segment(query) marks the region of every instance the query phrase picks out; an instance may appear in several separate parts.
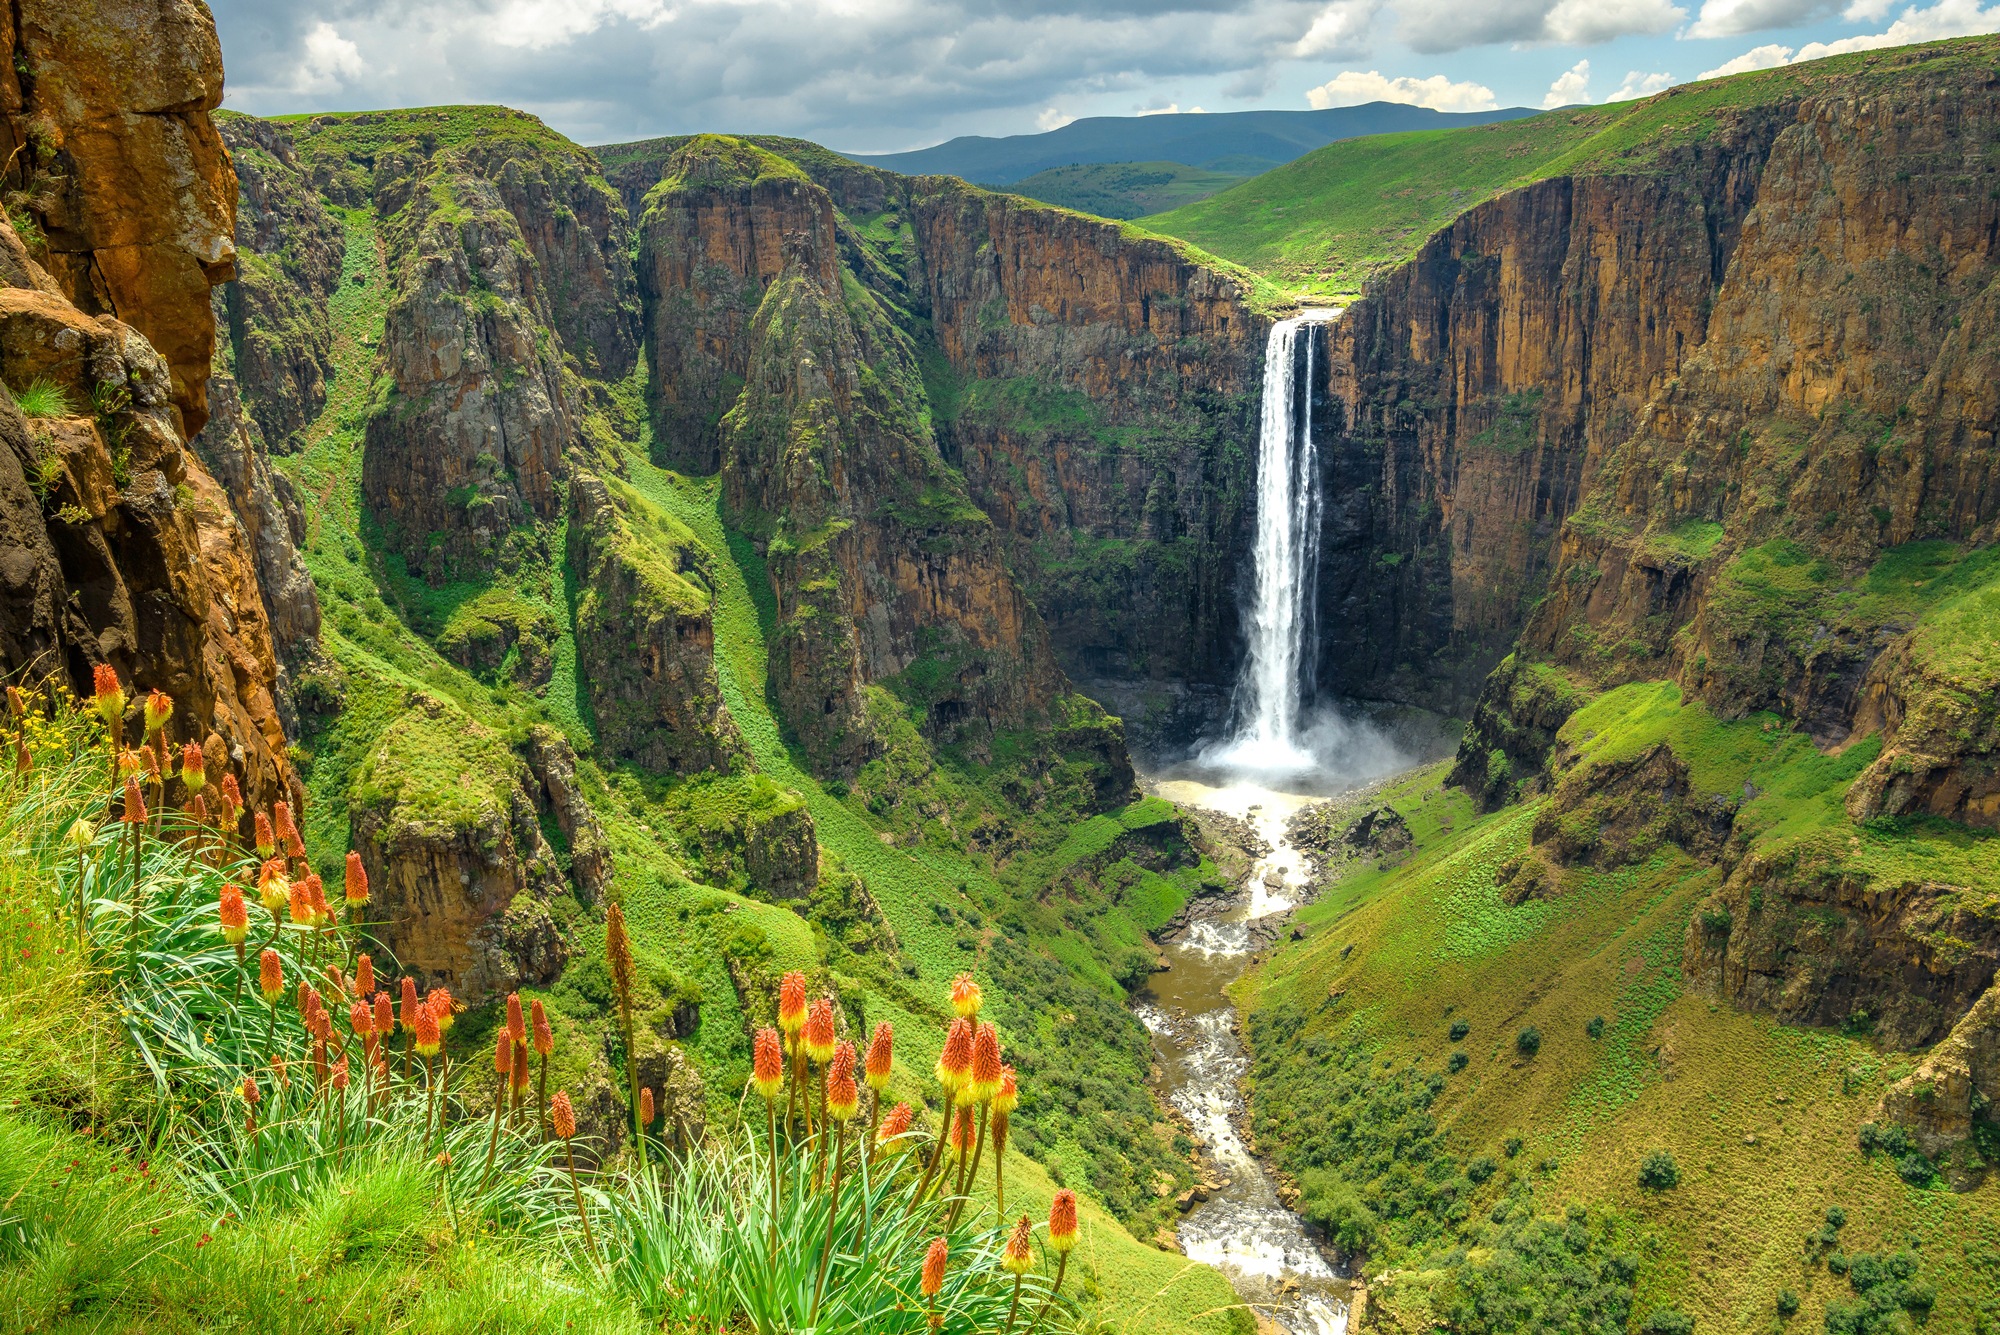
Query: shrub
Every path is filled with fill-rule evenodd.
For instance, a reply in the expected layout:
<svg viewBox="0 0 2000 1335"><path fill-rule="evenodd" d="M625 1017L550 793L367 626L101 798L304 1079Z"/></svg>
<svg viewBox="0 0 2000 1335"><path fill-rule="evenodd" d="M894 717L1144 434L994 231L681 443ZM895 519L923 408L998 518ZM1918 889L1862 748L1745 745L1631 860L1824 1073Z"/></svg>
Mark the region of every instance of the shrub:
<svg viewBox="0 0 2000 1335"><path fill-rule="evenodd" d="M1662 1307L1654 1310L1648 1317L1642 1329L1645 1335L1691 1335L1695 1325L1692 1317L1673 1307Z"/></svg>
<svg viewBox="0 0 2000 1335"><path fill-rule="evenodd" d="M70 415L72 408L65 390L45 378L38 378L25 388L14 393L15 401L24 415L30 418L50 418Z"/></svg>
<svg viewBox="0 0 2000 1335"><path fill-rule="evenodd" d="M1503 1151L1508 1159L1516 1158L1523 1148L1523 1141L1517 1137L1510 1137L1504 1142Z"/></svg>
<svg viewBox="0 0 2000 1335"><path fill-rule="evenodd" d="M1463 1069L1468 1063L1468 1056L1463 1051L1454 1051L1449 1057L1447 1065L1448 1071L1455 1074Z"/></svg>
<svg viewBox="0 0 2000 1335"><path fill-rule="evenodd" d="M1801 1305L1801 1299L1797 1292L1789 1287L1780 1288L1775 1301L1776 1311L1781 1318L1789 1318L1797 1313Z"/></svg>
<svg viewBox="0 0 2000 1335"><path fill-rule="evenodd" d="M1586 1034L1593 1041L1601 1038L1605 1028L1605 1019L1600 1015L1592 1018L1586 1025Z"/></svg>
<svg viewBox="0 0 2000 1335"><path fill-rule="evenodd" d="M1466 1177L1476 1185L1483 1184L1495 1175L1498 1166L1495 1160L1489 1156L1482 1155L1473 1159L1466 1167Z"/></svg>
<svg viewBox="0 0 2000 1335"><path fill-rule="evenodd" d="M1516 1043L1517 1049L1524 1056L1532 1057L1538 1053L1542 1040L1539 1029L1533 1026L1529 1026L1522 1029L1517 1035Z"/></svg>
<svg viewBox="0 0 2000 1335"><path fill-rule="evenodd" d="M1455 1043L1463 1040L1469 1033L1469 1023L1461 1018L1452 1022L1449 1031L1449 1040Z"/></svg>
<svg viewBox="0 0 2000 1335"><path fill-rule="evenodd" d="M1638 1176L1640 1187L1655 1191L1663 1191L1678 1186L1679 1177L1677 1165L1672 1155L1664 1150L1655 1150L1648 1153L1643 1160Z"/></svg>

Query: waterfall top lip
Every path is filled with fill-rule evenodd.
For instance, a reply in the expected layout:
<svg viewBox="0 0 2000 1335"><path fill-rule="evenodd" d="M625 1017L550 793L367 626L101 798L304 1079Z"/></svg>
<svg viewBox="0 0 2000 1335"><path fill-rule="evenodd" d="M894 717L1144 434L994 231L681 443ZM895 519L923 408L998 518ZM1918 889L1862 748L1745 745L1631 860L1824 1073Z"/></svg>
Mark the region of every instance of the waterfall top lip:
<svg viewBox="0 0 2000 1335"><path fill-rule="evenodd" d="M1347 307L1337 306L1327 307L1302 307L1293 314L1282 319L1278 323L1322 324L1336 321L1344 312Z"/></svg>

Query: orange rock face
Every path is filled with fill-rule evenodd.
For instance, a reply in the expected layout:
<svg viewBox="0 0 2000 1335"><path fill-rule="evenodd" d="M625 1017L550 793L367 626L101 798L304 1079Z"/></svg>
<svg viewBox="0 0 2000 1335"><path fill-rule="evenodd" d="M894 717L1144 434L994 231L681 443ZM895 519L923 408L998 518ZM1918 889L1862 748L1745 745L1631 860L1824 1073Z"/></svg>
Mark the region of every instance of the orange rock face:
<svg viewBox="0 0 2000 1335"><path fill-rule="evenodd" d="M5 146L25 184L40 236L25 238L73 304L88 314L113 314L145 336L168 363L182 429L191 436L206 421L205 387L216 335L207 311L208 289L234 276L235 177L209 114L222 97L221 53L212 18L199 0L121 0L83 6L62 0L25 0L0 18L0 32L14 57L0 77Z"/></svg>

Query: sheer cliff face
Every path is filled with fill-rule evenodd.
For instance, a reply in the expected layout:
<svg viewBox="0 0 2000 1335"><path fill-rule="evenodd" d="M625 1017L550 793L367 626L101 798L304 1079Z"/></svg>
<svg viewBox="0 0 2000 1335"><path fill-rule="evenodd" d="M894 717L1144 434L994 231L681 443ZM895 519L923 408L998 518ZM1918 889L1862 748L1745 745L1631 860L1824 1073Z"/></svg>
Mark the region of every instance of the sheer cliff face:
<svg viewBox="0 0 2000 1335"><path fill-rule="evenodd" d="M848 764L865 752L864 685L919 686L932 726L1017 725L1063 690L1056 664L1086 675L1226 678L1234 629L1233 549L1244 517L1243 440L1264 327L1244 306L1239 284L1156 241L1125 239L1116 227L935 178L908 179L858 168L796 142L707 139L681 142L656 174L642 229L641 283L648 296L658 457L673 467L722 470L726 499L744 524L767 539L782 620L773 680L792 722L826 756ZM914 683L901 676L925 656L949 663L943 680Z"/></svg>
<svg viewBox="0 0 2000 1335"><path fill-rule="evenodd" d="M0 376L15 391L44 379L63 394L64 410L28 419L9 401L0 420L0 671L63 678L74 690L88 690L93 664L110 662L135 697L155 687L176 697L170 740L204 743L212 770L235 769L253 803L265 804L294 790L273 688L279 676L253 546L226 493L185 441L203 423L214 333L209 286L231 274L234 178L207 111L220 99L220 57L212 24L202 5L117 0L88 8L27 2L0 18L14 56L0 76L0 132L9 140L8 188L24 190L26 235L0 224Z"/></svg>
<svg viewBox="0 0 2000 1335"><path fill-rule="evenodd" d="M223 96L221 53L212 18L200 0L113 0L108 7L57 0L23 0L0 19L10 58L0 76L0 111L5 115L9 171L20 176L37 233L23 238L72 304L88 315L112 314L148 338L168 367L181 426L191 436L206 421L205 387L216 335L207 310L210 286L233 276L235 183L226 152L209 115Z"/></svg>

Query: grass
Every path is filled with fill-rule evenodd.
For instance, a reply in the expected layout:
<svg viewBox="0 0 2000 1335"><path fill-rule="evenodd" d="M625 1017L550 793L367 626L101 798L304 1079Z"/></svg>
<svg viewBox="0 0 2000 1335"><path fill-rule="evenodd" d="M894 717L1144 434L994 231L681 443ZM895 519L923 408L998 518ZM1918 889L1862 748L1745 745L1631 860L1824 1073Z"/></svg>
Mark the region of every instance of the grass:
<svg viewBox="0 0 2000 1335"><path fill-rule="evenodd" d="M1667 1306L1695 1317L1698 1329L1768 1329L1781 1288L1801 1296L1800 1329L1817 1329L1858 1295L1805 1240L1830 1206L1846 1211L1845 1249L1880 1254L1913 1248L1922 1281L1937 1290L1933 1329L1970 1330L2000 1267L2000 1218L1993 1183L1970 1195L1907 1185L1887 1157L1862 1154L1857 1131L1910 1061L1859 1038L1735 1011L1689 990L1680 962L1690 922L1721 876L1668 844L1613 872L1566 867L1556 897L1506 904L1493 874L1524 848L1539 802L1475 817L1462 794L1438 787L1441 766L1401 782L1383 795L1410 823L1417 845L1402 866L1354 870L1298 916L1305 940L1285 943L1238 987L1250 1017L1259 1143L1300 1180L1305 1210L1374 1244L1367 1273L1393 1275L1373 1293L1405 1322L1437 1318L1467 1331L1542 1328L1498 1301L1559 1288L1554 1272L1537 1281L1538 1228L1574 1228L1594 1284L1629 1287L1633 1329ZM1988 841L1928 827L1896 831L1848 822L1840 799L1873 748L1828 757L1763 717L1719 720L1668 683L1636 683L1588 702L1562 729L1580 772L1666 744L1687 765L1696 794L1755 794L1742 808L1757 850L1808 839L1839 839L1843 866L1865 873L1989 886L2000 876ZM1911 571L1940 571L1950 563L1907 552L1876 581L1878 596L1904 596ZM1639 1185L1644 1159L1658 1151L1674 1158L1679 1184L1661 1191ZM1350 1154L1327 1154L1339 1134L1386 1137ZM1482 1155L1496 1167L1483 1182L1466 1174ZM1516 1041L1531 1026L1543 1039L1531 1056Z"/></svg>
<svg viewBox="0 0 2000 1335"><path fill-rule="evenodd" d="M1341 302L1355 298L1370 279L1411 258L1430 237L1462 214L1504 192L1557 176L1644 174L1672 169L1682 151L1713 138L1735 117L1823 92L1860 96L1920 82L1977 86L1990 74L2000 43L1991 38L1969 38L1889 51L1860 53L1686 85L1644 100L1598 108L1568 108L1525 119L1463 129L1383 135L1337 142L1207 199L1140 219L1139 226L1178 237L1268 278L1301 302Z"/></svg>
<svg viewBox="0 0 2000 1335"><path fill-rule="evenodd" d="M1043 170L1002 188L1007 192L1105 218L1130 219L1164 212L1205 199L1242 181L1250 173L1219 171L1173 162L1076 164Z"/></svg>
<svg viewBox="0 0 2000 1335"><path fill-rule="evenodd" d="M33 419L63 417L71 414L73 409L67 394L63 388L44 378L38 378L22 389L12 392L12 397L24 416Z"/></svg>

